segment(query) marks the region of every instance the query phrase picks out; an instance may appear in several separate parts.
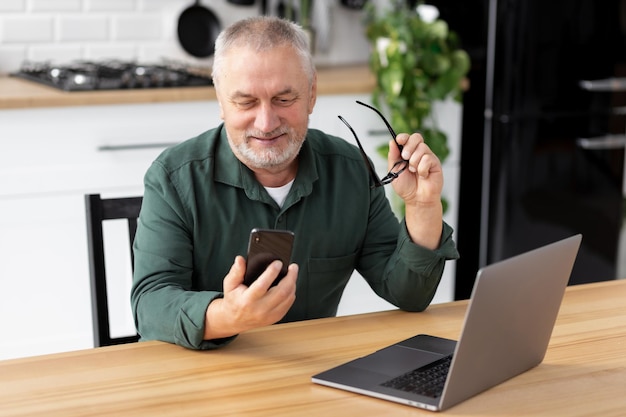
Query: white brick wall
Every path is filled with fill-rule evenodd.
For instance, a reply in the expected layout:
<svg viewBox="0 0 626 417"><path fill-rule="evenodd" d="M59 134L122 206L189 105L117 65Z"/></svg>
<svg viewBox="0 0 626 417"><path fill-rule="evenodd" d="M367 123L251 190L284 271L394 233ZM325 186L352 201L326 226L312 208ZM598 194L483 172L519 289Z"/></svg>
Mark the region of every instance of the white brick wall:
<svg viewBox="0 0 626 417"><path fill-rule="evenodd" d="M54 12L81 11L81 0L31 0L30 5L30 10L37 12ZM15 0L5 0L6 2L10 2Z"/></svg>
<svg viewBox="0 0 626 417"><path fill-rule="evenodd" d="M54 31L53 33L54 23L52 17L40 16L19 16L10 17L3 19L2 32L2 37L3 43L12 44L23 44L49 42L54 41Z"/></svg>
<svg viewBox="0 0 626 417"><path fill-rule="evenodd" d="M193 4L193 0L0 0L0 75L18 70L23 61L48 61L61 64L80 59L107 59L111 58L152 62L165 58L208 64L209 60L198 60L186 54L178 44L176 29L178 17L183 10ZM226 0L205 0L206 7L211 8L225 25L239 18L260 13L259 6L245 7L228 4Z"/></svg>
<svg viewBox="0 0 626 417"><path fill-rule="evenodd" d="M26 0L4 0L0 1L0 13L7 12L16 12L25 10L25 8Z"/></svg>
<svg viewBox="0 0 626 417"><path fill-rule="evenodd" d="M147 62L156 62L164 58L189 62L204 65L210 65L210 59L197 59L186 54L179 44L176 33L178 18L184 9L194 4L194 0L0 0L0 75L16 71L24 61L46 61L61 64L80 59L120 59ZM316 54L317 65L366 62L369 49L364 37L360 13L343 8L338 1L326 0L331 21L331 50ZM260 1L254 6L236 6L225 0L204 0L200 3L215 13L223 27L241 18L260 14Z"/></svg>
<svg viewBox="0 0 626 417"><path fill-rule="evenodd" d="M55 19L56 23L57 33L54 40L60 43L73 42L107 41L110 36L110 20L105 16L76 15L64 16Z"/></svg>

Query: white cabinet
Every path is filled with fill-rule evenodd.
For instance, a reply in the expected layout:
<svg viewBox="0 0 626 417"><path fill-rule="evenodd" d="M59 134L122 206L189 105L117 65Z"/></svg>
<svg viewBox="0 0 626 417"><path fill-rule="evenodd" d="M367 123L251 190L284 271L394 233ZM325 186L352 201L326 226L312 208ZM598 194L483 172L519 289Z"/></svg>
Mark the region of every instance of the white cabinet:
<svg viewBox="0 0 626 417"><path fill-rule="evenodd" d="M19 199L3 196L0 200L0 275L2 283L0 294L0 359L74 349L91 346L90 330L91 324L88 271L85 233L84 216L80 196L43 194Z"/></svg>
<svg viewBox="0 0 626 417"><path fill-rule="evenodd" d="M93 347L84 201L85 193L100 193L106 197L143 194L143 175L151 162L167 145L194 136L220 121L215 101L158 104L51 108L0 111L0 278L2 285L0 296L0 359ZM130 309L127 296L124 308Z"/></svg>
<svg viewBox="0 0 626 417"><path fill-rule="evenodd" d="M91 190L101 191L123 187L141 185L145 170L154 157L168 145L194 136L219 122L216 102L189 102L179 103L49 108L0 111L0 189L0 196L11 196Z"/></svg>
<svg viewBox="0 0 626 417"><path fill-rule="evenodd" d="M195 136L220 122L217 103L213 101L7 110L0 111L0 278L2 285L0 296L0 359L65 351L92 347L91 307L84 204L84 193L99 193L106 197L142 195L143 176L150 163L168 145ZM382 158L376 158L375 147L388 139L388 133L379 119L368 110L356 104L355 100L369 101L369 95L320 96L309 125L352 141L352 135L336 116L341 114L355 129L381 172L385 171L386 163ZM355 276L350 282L340 305L339 315L394 308L374 294L361 277ZM452 164L446 167L446 195L451 202L451 209L445 219L455 226L458 167ZM451 301L454 265L450 263L434 302ZM460 125L460 111L445 108L440 118L451 119L447 127ZM119 319L122 327L130 321L128 295L123 295L116 304L128 312ZM120 288L128 288L128 282L122 282Z"/></svg>

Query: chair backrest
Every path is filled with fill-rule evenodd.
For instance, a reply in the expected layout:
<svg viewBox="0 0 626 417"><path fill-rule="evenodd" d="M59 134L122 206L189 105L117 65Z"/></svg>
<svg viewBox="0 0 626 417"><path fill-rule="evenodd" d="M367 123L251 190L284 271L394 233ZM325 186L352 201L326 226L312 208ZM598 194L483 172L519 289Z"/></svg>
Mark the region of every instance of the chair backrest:
<svg viewBox="0 0 626 417"><path fill-rule="evenodd" d="M139 340L139 334L120 337L111 337L109 310L109 305L107 297L107 277L105 265L103 222L107 220L122 219L127 219L128 223L130 259L134 264L134 258L132 248L142 201L142 197L134 197L102 199L100 194L89 194L85 197L91 290L93 327L94 333L94 343L95 347L135 342Z"/></svg>

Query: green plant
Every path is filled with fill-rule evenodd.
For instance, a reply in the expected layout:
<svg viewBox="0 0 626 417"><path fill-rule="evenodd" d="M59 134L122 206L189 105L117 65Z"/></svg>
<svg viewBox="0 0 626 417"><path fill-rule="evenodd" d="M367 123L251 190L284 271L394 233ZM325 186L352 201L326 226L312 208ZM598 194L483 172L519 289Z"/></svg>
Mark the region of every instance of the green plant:
<svg viewBox="0 0 626 417"><path fill-rule="evenodd" d="M432 113L434 103L451 97L458 102L462 102L462 83L470 67L469 55L460 47L460 41L456 33L450 30L447 23L441 19L427 20L418 13L419 7L411 7L406 0L392 0L390 8L379 11L373 2L367 4L364 17L366 36L371 46L369 66L376 78L376 85L372 95L372 103L389 116L391 123L398 132L421 132L426 142L443 163L449 153L446 134L438 128L438 124ZM388 150L387 145L381 145L378 152L386 158ZM444 211L448 204L444 198Z"/></svg>
<svg viewBox="0 0 626 417"><path fill-rule="evenodd" d="M293 0L288 0L285 4L285 18L299 23L302 27L307 28L311 27L311 16L312 0L296 0L295 5ZM299 3L299 8L294 6ZM299 16L296 12L297 9L299 12Z"/></svg>

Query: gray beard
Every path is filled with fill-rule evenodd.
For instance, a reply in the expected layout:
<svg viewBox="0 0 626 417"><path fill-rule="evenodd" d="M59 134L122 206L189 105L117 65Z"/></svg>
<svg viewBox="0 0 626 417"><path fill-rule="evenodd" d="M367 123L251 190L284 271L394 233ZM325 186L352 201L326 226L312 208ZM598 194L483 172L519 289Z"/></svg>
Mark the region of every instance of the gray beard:
<svg viewBox="0 0 626 417"><path fill-rule="evenodd" d="M257 152L250 148L245 140L238 144L234 144L230 137L228 139L231 145L244 160L243 162L253 168L267 169L284 165L295 159L299 153L305 138L295 138L290 134L287 148L284 150L271 149L261 153Z"/></svg>

